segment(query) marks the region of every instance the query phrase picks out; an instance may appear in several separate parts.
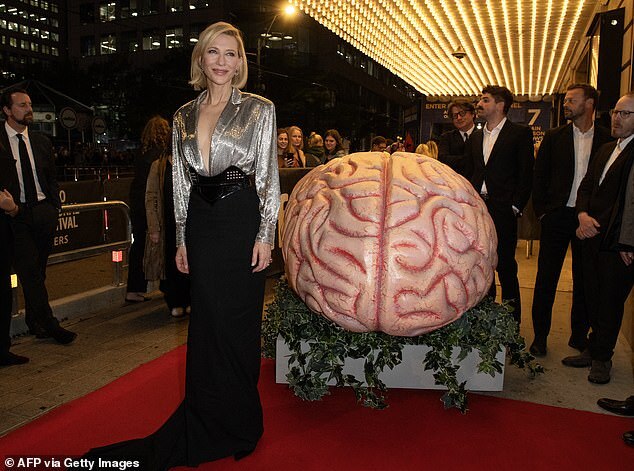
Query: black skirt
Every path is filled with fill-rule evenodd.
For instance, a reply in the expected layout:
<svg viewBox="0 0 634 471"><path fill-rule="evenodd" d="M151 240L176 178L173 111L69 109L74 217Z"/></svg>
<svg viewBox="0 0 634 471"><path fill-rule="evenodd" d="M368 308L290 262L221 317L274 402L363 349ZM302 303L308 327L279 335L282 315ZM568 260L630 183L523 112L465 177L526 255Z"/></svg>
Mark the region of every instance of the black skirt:
<svg viewBox="0 0 634 471"><path fill-rule="evenodd" d="M182 465L193 466L232 455L239 458L253 451L263 432L262 409L257 388L260 366L260 337L265 278L264 272L252 273L251 260L253 247L260 223L258 196L253 188L246 188L210 204L192 190L189 203L186 231L186 240L191 282L191 313L187 346L185 398L176 411L158 431L147 437L91 450L85 457L140 458L149 470L163 470Z"/></svg>

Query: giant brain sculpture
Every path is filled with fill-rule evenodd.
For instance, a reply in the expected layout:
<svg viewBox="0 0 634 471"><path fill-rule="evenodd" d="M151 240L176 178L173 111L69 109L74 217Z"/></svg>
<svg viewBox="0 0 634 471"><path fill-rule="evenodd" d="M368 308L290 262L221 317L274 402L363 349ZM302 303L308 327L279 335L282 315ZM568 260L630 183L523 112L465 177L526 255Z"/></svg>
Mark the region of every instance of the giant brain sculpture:
<svg viewBox="0 0 634 471"><path fill-rule="evenodd" d="M387 154L366 152L353 154L334 160L311 171L295 186L285 211L282 246L289 283L311 310L322 314L346 329L357 332L380 331L393 335L413 336L434 330L455 320L482 299L492 282L497 261L496 251L497 237L486 207L469 182L446 166L433 159L416 154L404 153Z"/></svg>

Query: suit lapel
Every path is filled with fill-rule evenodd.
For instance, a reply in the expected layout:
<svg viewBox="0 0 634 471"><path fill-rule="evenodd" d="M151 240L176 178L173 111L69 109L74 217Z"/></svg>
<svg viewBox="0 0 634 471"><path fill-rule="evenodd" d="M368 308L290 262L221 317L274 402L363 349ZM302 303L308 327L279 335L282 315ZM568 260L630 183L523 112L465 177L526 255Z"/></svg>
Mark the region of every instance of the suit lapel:
<svg viewBox="0 0 634 471"><path fill-rule="evenodd" d="M507 120L500 131L500 132L492 149L488 160L485 166L487 166L492 162L498 153L500 149L504 148L506 140L511 133L511 127L510 122L507 117ZM483 132L484 134L484 127Z"/></svg>
<svg viewBox="0 0 634 471"><path fill-rule="evenodd" d="M601 155L597 155L597 164L599 171L597 172L596 179L597 186L601 186L599 183L600 180L606 165L610 158L616 146L617 141L609 143L606 148L606 152ZM601 183L605 182L608 176L613 170L616 163L619 159L624 153L627 148L621 152L621 153L617 159L613 163Z"/></svg>
<svg viewBox="0 0 634 471"><path fill-rule="evenodd" d="M483 131L475 129L470 136L467 144L469 145L472 153L472 160L475 164L476 162L483 167L485 166L484 162L483 151Z"/></svg>

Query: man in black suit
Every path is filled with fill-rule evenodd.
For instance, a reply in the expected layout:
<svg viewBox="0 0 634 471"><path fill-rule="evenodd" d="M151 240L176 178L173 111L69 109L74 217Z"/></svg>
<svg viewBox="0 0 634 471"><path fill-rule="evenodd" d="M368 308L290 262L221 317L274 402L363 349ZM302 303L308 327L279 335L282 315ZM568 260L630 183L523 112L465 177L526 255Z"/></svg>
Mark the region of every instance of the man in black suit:
<svg viewBox="0 0 634 471"><path fill-rule="evenodd" d="M612 140L609 130L593 124L594 114L598 101L598 94L595 88L587 84L575 84L568 87L564 100L564 115L571 123L547 131L540 146L535 163L532 198L535 211L541 225L540 246L532 309L534 339L529 351L536 356L544 356L547 352L547 337L551 328L552 311L557 285L568 247L571 246L572 259L573 297L571 311L571 334L568 344L582 352L586 347L589 324L583 292L580 253L580 242L575 233L578 224L575 208L577 191L588 167L588 163L601 145Z"/></svg>
<svg viewBox="0 0 634 471"><path fill-rule="evenodd" d="M476 107L478 116L486 121L483 130L475 130L467 142L465 149L466 162L471 168L466 169L469 180L485 201L495 226L498 239L497 253L498 257L497 271L502 291L502 300L507 302L513 310L513 316L519 325L521 321L521 310L520 293L515 254L517 243L517 219L529 199L531 191L534 159L533 154L533 135L529 127L511 122L506 116L513 102L513 95L506 87L490 85L483 89L481 97ZM496 293L494 281L488 294L494 298Z"/></svg>
<svg viewBox="0 0 634 471"><path fill-rule="evenodd" d="M588 348L579 355L563 358L562 364L573 367L591 367L587 380L598 385L610 382L611 360L623 317L624 305L634 283L634 266L631 262L630 251L619 244L627 190L627 183L634 159L634 91L620 98L611 114L611 134L618 141L605 144L597 151L578 190L576 206L579 224L576 233L581 242L581 253L585 298L591 327Z"/></svg>
<svg viewBox="0 0 634 471"><path fill-rule="evenodd" d="M475 128L474 120L475 114L475 108L473 104L466 100L459 99L452 102L448 105L448 113L456 129L443 133L440 137L438 145L438 160L443 163L449 166L455 171L463 176L468 177L466 173L471 166L465 164L465 143Z"/></svg>
<svg viewBox="0 0 634 471"><path fill-rule="evenodd" d="M17 214L17 206L14 201L3 180L8 173L10 167L4 161L0 160L0 263L0 366L7 366L21 364L28 362L29 358L9 352L11 343L10 336L10 329L12 309L12 292L10 276L12 256L13 241L10 224L10 214Z"/></svg>
<svg viewBox="0 0 634 471"><path fill-rule="evenodd" d="M626 186L621 223L620 234L618 242L620 256L626 266L631 266L634 261L634 164L630 170ZM602 398L597 401L597 404L604 409L616 414L627 416L634 416L634 396L630 396L623 401L606 398ZM634 429L624 433L622 437L625 443L634 447Z"/></svg>
<svg viewBox="0 0 634 471"><path fill-rule="evenodd" d="M47 260L51 250L60 207L59 188L56 180L51 141L45 136L28 130L28 126L33 120L32 103L26 91L18 89L6 89L0 97L0 102L6 121L0 128L0 159L6 159L16 164L11 166L8 178L12 186L19 189L19 195L15 195L16 209L11 215L11 224L15 251L14 266L23 289L25 300L26 322L31 332L39 338L52 337L61 344L67 344L75 340L76 334L62 328L52 313L45 284Z"/></svg>

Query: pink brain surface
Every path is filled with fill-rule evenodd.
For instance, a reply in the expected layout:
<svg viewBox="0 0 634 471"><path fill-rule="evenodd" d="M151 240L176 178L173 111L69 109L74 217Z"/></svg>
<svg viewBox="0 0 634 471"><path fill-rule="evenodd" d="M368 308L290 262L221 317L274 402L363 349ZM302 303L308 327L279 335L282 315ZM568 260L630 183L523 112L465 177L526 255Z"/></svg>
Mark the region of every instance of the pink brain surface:
<svg viewBox="0 0 634 471"><path fill-rule="evenodd" d="M322 314L344 328L353 332L381 331L391 335L416 336L439 328L455 320L484 297L494 277L497 238L494 226L484 203L468 181L440 162L422 155L400 152L390 155L377 152L363 152L336 159L311 171L295 187L286 208L281 240L289 283L312 311Z"/></svg>

